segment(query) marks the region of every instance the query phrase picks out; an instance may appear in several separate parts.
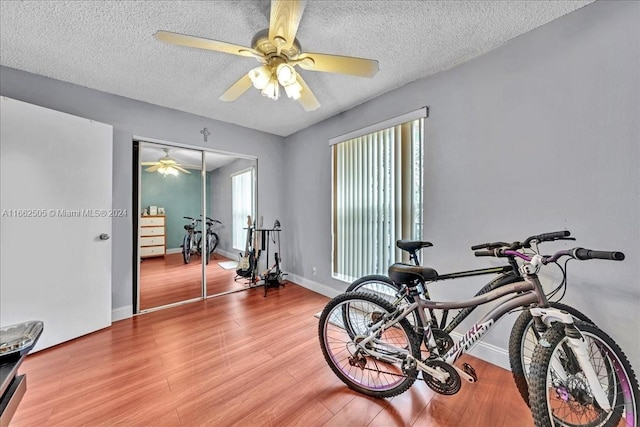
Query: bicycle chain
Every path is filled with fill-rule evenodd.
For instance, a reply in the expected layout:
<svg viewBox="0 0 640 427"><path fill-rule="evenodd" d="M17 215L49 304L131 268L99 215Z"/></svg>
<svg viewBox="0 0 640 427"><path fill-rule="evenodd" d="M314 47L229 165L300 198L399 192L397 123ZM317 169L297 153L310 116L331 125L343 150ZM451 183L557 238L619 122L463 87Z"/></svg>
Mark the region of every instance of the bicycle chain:
<svg viewBox="0 0 640 427"><path fill-rule="evenodd" d="M445 383L435 382L432 377L422 378L430 388L440 394L447 395L452 395L457 393L461 387L461 380L458 374L455 370L455 368L445 362L435 360L427 363L434 363L449 373L450 379ZM403 377L416 380L419 380L418 375L413 376L386 371L378 369L369 368L365 366L360 369L376 372L380 374L385 374L399 377Z"/></svg>
<svg viewBox="0 0 640 427"><path fill-rule="evenodd" d="M410 378L418 380L419 379L417 375L413 376L411 376L404 374L400 374L386 371L378 369L375 369L369 368L365 366L360 369L365 370L373 371L378 373L391 375L399 377L403 377Z"/></svg>

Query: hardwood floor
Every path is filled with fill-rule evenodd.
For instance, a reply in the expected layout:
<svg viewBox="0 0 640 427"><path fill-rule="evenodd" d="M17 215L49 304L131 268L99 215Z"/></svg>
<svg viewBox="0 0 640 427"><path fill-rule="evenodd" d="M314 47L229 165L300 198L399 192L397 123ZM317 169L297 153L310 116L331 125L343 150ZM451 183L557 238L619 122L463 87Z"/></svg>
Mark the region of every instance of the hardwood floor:
<svg viewBox="0 0 640 427"><path fill-rule="evenodd" d="M140 265L140 310L145 310L187 300L202 297L202 265L200 256L194 255L189 265L183 262L182 253L177 254L168 254L163 257L156 257L144 258ZM206 268L207 274L207 295L213 295L245 288L249 285L245 280L235 281L229 279L229 270L224 270L218 263L231 260L219 254L214 254Z"/></svg>
<svg viewBox="0 0 640 427"><path fill-rule="evenodd" d="M479 377L477 384L463 384L462 390L454 396L441 396L432 391L420 379L406 392L388 400L368 398L349 389L334 375L324 360L318 342L316 313L321 310L329 299L289 282L285 287L270 290L265 299L262 287L153 312L117 322L110 327L78 339L28 356L20 371L27 374L28 389L11 423L11 427L56 426L248 426L449 426L510 427L533 426L531 414L519 396L508 371L466 355L464 360L474 365ZM232 280L232 272L227 270L227 277Z"/></svg>

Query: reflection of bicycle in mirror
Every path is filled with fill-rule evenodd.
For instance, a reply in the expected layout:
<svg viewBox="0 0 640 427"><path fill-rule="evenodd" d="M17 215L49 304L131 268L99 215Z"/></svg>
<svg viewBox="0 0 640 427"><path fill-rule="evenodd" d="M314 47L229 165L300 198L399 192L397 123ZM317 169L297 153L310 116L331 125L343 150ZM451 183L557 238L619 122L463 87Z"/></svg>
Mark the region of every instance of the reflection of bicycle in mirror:
<svg viewBox="0 0 640 427"><path fill-rule="evenodd" d="M219 237L216 231L223 226L222 225L221 221L213 219L206 217L206 225L207 223L206 231L207 251L206 262L208 263L216 248L219 242ZM203 253L202 242L203 244L202 234L198 235L197 251L200 255Z"/></svg>
<svg viewBox="0 0 640 427"><path fill-rule="evenodd" d="M191 260L191 255L198 255L202 256L203 252L203 247L202 230L197 229L203 220L185 216L183 218L191 222L184 225L186 233L183 239L182 250L184 264L188 264ZM208 263L219 242L219 237L216 231L223 225L220 221L206 217L206 232L205 230L207 251L204 262Z"/></svg>

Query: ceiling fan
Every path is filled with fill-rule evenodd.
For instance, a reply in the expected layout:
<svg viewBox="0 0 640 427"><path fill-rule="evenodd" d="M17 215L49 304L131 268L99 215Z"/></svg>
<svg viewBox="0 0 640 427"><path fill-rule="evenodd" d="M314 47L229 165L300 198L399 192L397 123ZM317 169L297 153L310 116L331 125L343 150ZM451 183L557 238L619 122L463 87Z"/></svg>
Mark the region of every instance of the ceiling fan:
<svg viewBox="0 0 640 427"><path fill-rule="evenodd" d="M157 31L154 35L157 40L172 44L211 50L257 59L262 65L251 70L231 86L219 99L223 101L234 101L249 89L252 85L261 91L263 95L275 100L279 98L281 85L288 97L298 101L306 111L312 111L318 108L320 104L300 74L294 69L294 65L306 70L346 74L365 77L373 77L379 69L378 61L369 59L308 52L302 52L299 41L295 37L307 0L271 0L269 28L256 33L251 42L251 48L225 42L194 36L165 31Z"/></svg>
<svg viewBox="0 0 640 427"><path fill-rule="evenodd" d="M146 168L145 171L150 172L158 172L165 176L168 175L177 175L181 172L188 174L192 173L184 168L174 159L169 156L169 149L164 148L165 156L160 158L157 162L141 162L141 165L151 167Z"/></svg>

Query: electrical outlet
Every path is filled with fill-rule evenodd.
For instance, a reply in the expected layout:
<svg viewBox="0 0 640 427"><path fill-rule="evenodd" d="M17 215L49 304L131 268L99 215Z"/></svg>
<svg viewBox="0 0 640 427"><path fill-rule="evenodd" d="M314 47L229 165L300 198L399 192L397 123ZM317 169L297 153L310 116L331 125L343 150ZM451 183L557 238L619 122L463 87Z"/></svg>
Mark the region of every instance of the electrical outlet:
<svg viewBox="0 0 640 427"><path fill-rule="evenodd" d="M315 276L316 276L317 272L316 267L313 267L312 270L312 275Z"/></svg>

